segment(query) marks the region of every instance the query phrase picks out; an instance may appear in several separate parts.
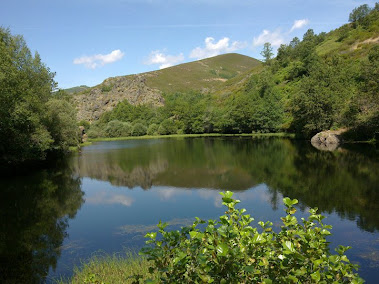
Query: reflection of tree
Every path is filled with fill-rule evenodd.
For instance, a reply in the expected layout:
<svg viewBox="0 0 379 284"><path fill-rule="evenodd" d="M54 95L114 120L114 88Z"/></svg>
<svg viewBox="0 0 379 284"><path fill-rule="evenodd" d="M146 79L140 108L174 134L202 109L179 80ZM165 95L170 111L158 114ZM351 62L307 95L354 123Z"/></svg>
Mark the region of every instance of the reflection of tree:
<svg viewBox="0 0 379 284"><path fill-rule="evenodd" d="M278 193L301 200L302 206L318 207L325 212L337 212L343 218L356 219L359 226L366 230L379 229L379 218L375 212L379 212L379 159L372 146L367 148L361 145L356 149L351 147L333 152L324 152L314 149L308 142L273 138L207 138L185 139L166 139L162 143L142 144L136 143L134 147L102 151L85 151L78 158L76 168L79 175L109 181L114 184L131 187L140 186L145 189L155 185L189 188L227 189L236 191L248 189L258 184L265 183L269 188L272 206L275 207L282 202L278 199Z"/></svg>
<svg viewBox="0 0 379 284"><path fill-rule="evenodd" d="M68 224L68 218L74 218L83 201L83 193L80 187L80 178L72 178L72 171L67 167L63 166L58 169L41 171L24 177L15 177L1 180L0 187L0 283L40 283L47 275L51 266L54 270L60 254L60 248L65 237Z"/></svg>
<svg viewBox="0 0 379 284"><path fill-rule="evenodd" d="M331 152L319 151L309 146L302 143L295 143L295 147L292 154L293 160L289 163L284 163L282 168L277 168L276 174L269 178L268 184L273 195L277 191L286 196L299 199L303 205L311 207L317 207L324 212L332 213L336 212L343 218L352 219L356 219L358 226L363 229L369 231L379 230L379 218L376 212L379 212L379 193L378 189L379 181L379 161L376 157L371 146L370 157L363 153L350 150L342 149L336 152ZM359 148L365 150L365 146Z"/></svg>

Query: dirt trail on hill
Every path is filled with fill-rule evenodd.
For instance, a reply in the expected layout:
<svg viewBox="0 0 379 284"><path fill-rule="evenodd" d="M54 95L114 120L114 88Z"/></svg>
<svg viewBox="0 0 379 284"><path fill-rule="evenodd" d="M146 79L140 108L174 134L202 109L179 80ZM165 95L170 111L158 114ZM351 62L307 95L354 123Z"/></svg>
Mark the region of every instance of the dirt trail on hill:
<svg viewBox="0 0 379 284"><path fill-rule="evenodd" d="M352 45L351 50L355 50L357 49L359 45L363 44L372 43L379 43L379 36L375 38L370 38L361 42L358 42Z"/></svg>

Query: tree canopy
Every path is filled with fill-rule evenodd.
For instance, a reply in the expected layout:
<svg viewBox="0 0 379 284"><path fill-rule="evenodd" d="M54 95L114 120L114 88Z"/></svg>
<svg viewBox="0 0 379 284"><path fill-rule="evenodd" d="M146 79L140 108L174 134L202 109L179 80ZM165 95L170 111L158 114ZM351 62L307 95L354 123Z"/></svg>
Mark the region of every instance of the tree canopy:
<svg viewBox="0 0 379 284"><path fill-rule="evenodd" d="M9 29L0 28L0 160L1 164L13 164L33 160L45 159L48 152L67 150L69 145L75 144L76 130L75 111L70 103L56 100L52 92L56 85L53 72L42 63L40 56L37 51L33 57L22 36L15 36L11 34Z"/></svg>

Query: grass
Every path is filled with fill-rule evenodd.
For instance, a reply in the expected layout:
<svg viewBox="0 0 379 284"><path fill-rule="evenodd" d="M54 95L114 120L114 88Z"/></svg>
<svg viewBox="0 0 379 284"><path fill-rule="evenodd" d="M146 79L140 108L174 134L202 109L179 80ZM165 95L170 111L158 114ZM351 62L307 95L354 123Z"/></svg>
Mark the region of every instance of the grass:
<svg viewBox="0 0 379 284"><path fill-rule="evenodd" d="M74 276L70 279L60 279L55 282L58 284L66 284L70 283L72 284L95 283L132 283L132 280L128 278L136 274L141 275L145 279L152 278L148 271L150 264L146 259L130 252L126 252L125 254L115 254L111 255L105 254L97 254L87 261L82 263L80 267L74 267Z"/></svg>
<svg viewBox="0 0 379 284"><path fill-rule="evenodd" d="M69 148L69 152L75 152L79 151L81 147L83 147L88 146L92 144L92 142L88 141L87 142L81 143L80 142L79 146L70 146Z"/></svg>
<svg viewBox="0 0 379 284"><path fill-rule="evenodd" d="M285 137L294 138L295 136L294 134L284 133L263 133L241 134L229 134L209 133L204 134L181 134L161 135L157 135L151 136L153 135L137 136L120 137L108 138L105 137L101 138L92 138L88 139L89 142L112 141L130 140L145 139L149 139L172 138L180 138L203 137Z"/></svg>

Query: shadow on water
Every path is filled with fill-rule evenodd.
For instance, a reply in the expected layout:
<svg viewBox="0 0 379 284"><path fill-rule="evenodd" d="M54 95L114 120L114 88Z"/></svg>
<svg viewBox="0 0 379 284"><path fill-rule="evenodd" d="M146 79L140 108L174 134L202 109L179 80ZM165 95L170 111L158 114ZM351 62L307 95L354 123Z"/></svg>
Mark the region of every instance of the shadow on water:
<svg viewBox="0 0 379 284"><path fill-rule="evenodd" d="M75 217L76 213L83 203L83 194L79 177L74 177L72 169L64 161L57 166L23 175L0 179L0 283L43 283L51 268L55 269L61 250L61 246L65 237L69 219Z"/></svg>
<svg viewBox="0 0 379 284"><path fill-rule="evenodd" d="M279 194L299 199L303 207L318 207L325 213L335 212L343 218L355 220L359 228L371 232L379 229L379 155L373 145L349 145L334 152L317 151L306 141L272 138L246 138L217 138L175 139L158 140L148 145L136 143L131 148L128 141L100 143L84 149L83 153L74 158L74 167L79 176L108 181L114 185L132 188L139 186L146 190L154 186L166 186L182 188L204 188L222 190L244 191L264 182L269 188L272 206L275 209L281 201L277 199Z"/></svg>

